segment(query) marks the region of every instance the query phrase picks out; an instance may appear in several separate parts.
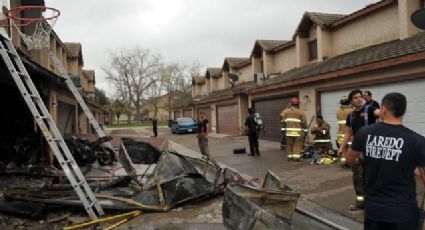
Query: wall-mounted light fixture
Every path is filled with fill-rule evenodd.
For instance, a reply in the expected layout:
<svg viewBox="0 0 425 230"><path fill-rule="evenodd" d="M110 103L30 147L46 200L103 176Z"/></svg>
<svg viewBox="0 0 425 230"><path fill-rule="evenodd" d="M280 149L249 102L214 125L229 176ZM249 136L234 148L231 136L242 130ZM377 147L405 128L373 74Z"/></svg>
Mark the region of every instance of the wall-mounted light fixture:
<svg viewBox="0 0 425 230"><path fill-rule="evenodd" d="M309 103L310 101L309 95L304 95L304 97L303 98L306 103Z"/></svg>

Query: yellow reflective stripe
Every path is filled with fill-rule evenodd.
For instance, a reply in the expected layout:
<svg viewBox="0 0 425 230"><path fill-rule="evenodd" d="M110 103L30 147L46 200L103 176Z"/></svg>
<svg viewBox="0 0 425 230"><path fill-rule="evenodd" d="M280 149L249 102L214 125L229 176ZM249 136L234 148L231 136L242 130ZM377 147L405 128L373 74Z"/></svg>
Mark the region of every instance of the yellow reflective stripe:
<svg viewBox="0 0 425 230"><path fill-rule="evenodd" d="M281 128L281 131L285 131L285 128Z"/></svg>
<svg viewBox="0 0 425 230"><path fill-rule="evenodd" d="M303 129L299 128L286 128L286 130L291 131L300 131Z"/></svg>
<svg viewBox="0 0 425 230"><path fill-rule="evenodd" d="M297 137L301 136L300 133L287 132L286 135L286 136L291 137Z"/></svg>
<svg viewBox="0 0 425 230"><path fill-rule="evenodd" d="M345 137L345 134L344 133L340 133L339 132L338 137Z"/></svg>
<svg viewBox="0 0 425 230"><path fill-rule="evenodd" d="M292 118L287 118L283 121L288 122L294 122L301 123L301 120L300 119Z"/></svg>
<svg viewBox="0 0 425 230"><path fill-rule="evenodd" d="M343 163L347 162L346 161L346 158L342 157L341 157L340 161Z"/></svg>
<svg viewBox="0 0 425 230"><path fill-rule="evenodd" d="M331 140L329 139L325 139L327 140L315 140L315 143L322 143L331 142Z"/></svg>
<svg viewBox="0 0 425 230"><path fill-rule="evenodd" d="M293 158L301 158L301 155L297 154L293 154Z"/></svg>
<svg viewBox="0 0 425 230"><path fill-rule="evenodd" d="M351 145L352 145L352 142L349 142L346 144Z"/></svg>
<svg viewBox="0 0 425 230"><path fill-rule="evenodd" d="M356 196L356 201L358 201L363 202L364 200L364 196Z"/></svg>
<svg viewBox="0 0 425 230"><path fill-rule="evenodd" d="M288 158L292 158L294 156L292 154L288 154Z"/></svg>
<svg viewBox="0 0 425 230"><path fill-rule="evenodd" d="M338 120L338 124L346 124L346 120Z"/></svg>

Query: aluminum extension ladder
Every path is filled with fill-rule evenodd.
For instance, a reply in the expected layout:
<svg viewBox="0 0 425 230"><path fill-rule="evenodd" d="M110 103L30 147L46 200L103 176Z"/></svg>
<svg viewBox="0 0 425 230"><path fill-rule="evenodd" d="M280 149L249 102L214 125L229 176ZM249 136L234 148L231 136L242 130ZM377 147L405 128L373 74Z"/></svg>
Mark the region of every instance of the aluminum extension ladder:
<svg viewBox="0 0 425 230"><path fill-rule="evenodd" d="M49 50L49 55L54 64L59 70L60 74L65 80L67 86L74 96L83 111L87 117L90 123L94 129L98 138L101 138L106 136L102 129L85 102L78 90L71 79L67 72L58 58L53 52L52 50ZM109 149L114 150L112 145L109 141L102 144Z"/></svg>
<svg viewBox="0 0 425 230"><path fill-rule="evenodd" d="M27 105L31 112L42 133L63 170L91 219L97 219L97 215L101 216L105 214L76 162L73 157L53 119L51 117L25 67L9 37L3 36L3 41L0 41L0 54Z"/></svg>

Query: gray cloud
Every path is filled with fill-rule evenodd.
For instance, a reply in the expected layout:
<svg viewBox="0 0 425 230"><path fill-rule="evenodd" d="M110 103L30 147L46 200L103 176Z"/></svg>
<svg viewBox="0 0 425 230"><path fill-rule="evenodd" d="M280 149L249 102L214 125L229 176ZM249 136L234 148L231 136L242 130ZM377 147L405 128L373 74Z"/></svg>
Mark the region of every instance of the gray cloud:
<svg viewBox="0 0 425 230"><path fill-rule="evenodd" d="M119 0L74 0L70 1L62 0L46 0L46 4L60 9L62 13L54 29L64 42L81 42L83 46L83 52L85 60L85 68L96 69L97 85L107 90L108 85L104 80L104 74L100 68L107 65L109 52L118 48L139 46L160 52L166 61L188 63L198 61L205 66L221 66L225 56L249 56L255 39L290 39L302 16L305 11L332 13L350 13L378 0L300 0L296 1L290 0Z"/></svg>

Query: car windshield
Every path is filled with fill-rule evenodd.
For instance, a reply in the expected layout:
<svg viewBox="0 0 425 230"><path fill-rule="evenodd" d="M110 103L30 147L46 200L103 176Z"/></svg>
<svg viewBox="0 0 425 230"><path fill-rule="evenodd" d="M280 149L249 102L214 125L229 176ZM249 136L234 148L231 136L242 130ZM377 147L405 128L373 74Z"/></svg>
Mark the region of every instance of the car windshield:
<svg viewBox="0 0 425 230"><path fill-rule="evenodd" d="M177 120L179 124L183 125L192 124L194 123L194 120L190 118L181 118Z"/></svg>

